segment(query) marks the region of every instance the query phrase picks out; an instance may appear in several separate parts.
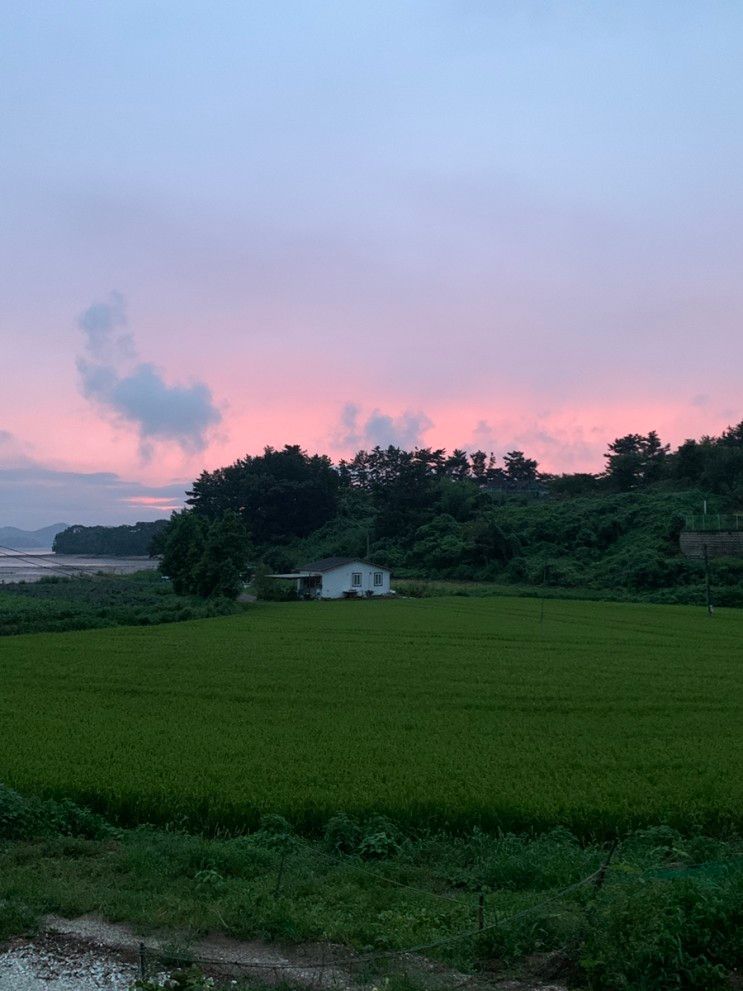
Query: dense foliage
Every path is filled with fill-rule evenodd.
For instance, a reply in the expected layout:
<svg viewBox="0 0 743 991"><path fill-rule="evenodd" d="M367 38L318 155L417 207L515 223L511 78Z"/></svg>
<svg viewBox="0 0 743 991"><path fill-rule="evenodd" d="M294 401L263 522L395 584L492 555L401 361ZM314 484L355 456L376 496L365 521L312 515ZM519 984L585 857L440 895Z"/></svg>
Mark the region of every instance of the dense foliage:
<svg viewBox="0 0 743 991"><path fill-rule="evenodd" d="M129 820L165 821L181 815L198 826L249 826L264 812L280 812L306 830L318 829L334 812L387 815L401 823L455 827L545 828L559 824L594 835L661 820L718 829L741 822L743 779L739 741L743 706L743 670L739 660L743 615L722 609L710 620L702 608L511 599L456 599L265 604L215 622L70 633L62 640L45 635L7 640L3 646L4 747L0 751L0 779L13 786L72 798Z"/></svg>
<svg viewBox="0 0 743 991"><path fill-rule="evenodd" d="M57 534L54 539L53 547L54 553L76 555L101 556L148 556L151 550L152 542L167 526L166 519L153 522L139 522L132 525L125 525L114 527L73 525Z"/></svg>
<svg viewBox="0 0 743 991"><path fill-rule="evenodd" d="M302 538L335 516L338 503L339 478L329 458L317 455L309 457L297 446L286 445L280 452L268 447L261 456L248 456L227 467L204 473L194 483L188 501L197 509L197 514L211 521L222 517L225 512L232 511L243 519L253 544L264 546L281 541L288 533Z"/></svg>
<svg viewBox="0 0 743 991"><path fill-rule="evenodd" d="M147 952L151 974L179 961L186 967L180 987L207 987L188 964L194 952L182 933L195 939L216 929L233 938L306 944L299 957L306 959L308 942L331 941L340 970L353 974L352 986L411 990L445 986L442 972L429 984L431 968L418 955L397 955L413 945L440 943L427 952L460 972L487 971L493 980L522 973L530 986L546 981L603 991L608 988L656 991L724 991L743 961L743 847L738 837L715 838L694 830L683 834L663 825L624 835L598 886L598 873L607 862L607 848L594 842L582 844L564 828L535 835L489 834L476 830L458 835L423 830L405 831L389 819L338 814L322 834L309 843L278 815L266 815L251 833L215 838L189 834L178 828L117 830L94 814L69 802L40 801L0 788L0 939L30 932L47 912L73 917L94 913L130 923L147 932L156 923L163 950ZM245 973L246 988L256 989L254 973ZM484 930L476 932L480 897ZM355 951L365 958L363 967L354 965ZM148 987L171 986L154 980Z"/></svg>
<svg viewBox="0 0 743 991"><path fill-rule="evenodd" d="M146 626L230 613L238 608L224 598L205 602L198 598L177 595L170 583L166 582L155 572L147 571L128 576L111 576L101 575L73 578L46 577L37 582L0 585L0 636L34 632L76 630L127 625Z"/></svg>
<svg viewBox="0 0 743 991"><path fill-rule="evenodd" d="M246 529L237 513L228 510L211 520L200 515L186 511L174 514L167 529L158 540L156 548L162 555L159 571L172 580L175 591L180 594L236 599L248 574L249 543Z"/></svg>
<svg viewBox="0 0 743 991"><path fill-rule="evenodd" d="M262 563L272 570L287 570L309 559L336 555L369 557L393 569L398 577L473 580L579 589L681 602L698 601L703 592L700 565L681 556L678 539L687 516L707 505L711 513L735 511L743 498L743 423L717 437L688 440L672 453L655 432L619 437L609 445L603 474L548 475L539 472L538 463L519 451L508 452L500 466L492 453L423 448L407 451L394 447L361 452L334 467L327 457L310 456L294 445L237 461L229 467L201 474L188 496L189 509L173 517L166 535L181 545L177 555L194 565L204 554L201 531L232 512L240 518L250 537L251 564ZM743 605L743 570L737 561L716 564L716 603Z"/></svg>

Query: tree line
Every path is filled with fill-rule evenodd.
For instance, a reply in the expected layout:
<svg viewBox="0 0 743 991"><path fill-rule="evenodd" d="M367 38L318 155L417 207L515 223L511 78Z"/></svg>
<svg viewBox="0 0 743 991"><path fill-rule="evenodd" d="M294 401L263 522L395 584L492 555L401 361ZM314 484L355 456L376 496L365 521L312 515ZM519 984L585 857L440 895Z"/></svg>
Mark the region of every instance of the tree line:
<svg viewBox="0 0 743 991"><path fill-rule="evenodd" d="M99 556L148 556L154 538L169 525L167 519L151 522L138 522L132 525L110 526L92 526L74 525L65 529L55 536L53 543L53 552L61 554Z"/></svg>
<svg viewBox="0 0 743 991"><path fill-rule="evenodd" d="M565 561L587 560L616 546L632 522L624 509L613 516L609 505L632 506L613 497L658 493L688 493L688 505L696 505L696 489L717 500L718 509L737 509L743 496L743 422L717 436L686 441L673 451L655 431L618 437L608 445L603 472L551 474L541 471L537 460L518 450L509 451L500 462L491 452L422 448L376 447L334 464L329 457L291 445L242 458L227 466L201 473L187 493L187 508L174 514L152 544L152 550L163 555L161 566L180 592L208 596L237 594L249 568L262 563L269 569L289 570L305 559L332 554L373 557L379 563L410 574L533 581L536 573L573 573ZM642 565L650 583L669 579L679 569L655 562ZM682 521L676 513L669 536L658 537L659 555L672 554ZM579 499L594 507L579 532L574 523ZM571 507L567 512L554 510L558 504ZM539 509L547 502L553 509Z"/></svg>

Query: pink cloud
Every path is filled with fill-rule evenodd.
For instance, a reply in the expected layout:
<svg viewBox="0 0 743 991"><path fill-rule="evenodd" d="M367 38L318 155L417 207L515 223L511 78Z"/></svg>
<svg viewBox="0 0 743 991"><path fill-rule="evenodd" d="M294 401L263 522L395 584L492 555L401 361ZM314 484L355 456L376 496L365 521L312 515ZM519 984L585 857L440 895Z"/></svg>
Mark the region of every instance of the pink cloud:
<svg viewBox="0 0 743 991"><path fill-rule="evenodd" d="M134 506L139 506L167 512L177 510L182 508L183 503L174 500L170 497L134 496L123 500L127 505Z"/></svg>

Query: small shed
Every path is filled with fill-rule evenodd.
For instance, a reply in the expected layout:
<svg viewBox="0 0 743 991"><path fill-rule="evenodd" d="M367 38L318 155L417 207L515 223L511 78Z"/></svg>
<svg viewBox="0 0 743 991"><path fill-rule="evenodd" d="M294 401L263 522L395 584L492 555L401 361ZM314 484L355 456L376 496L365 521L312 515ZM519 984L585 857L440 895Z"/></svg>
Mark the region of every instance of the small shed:
<svg viewBox="0 0 743 991"><path fill-rule="evenodd" d="M315 599L332 599L381 596L389 595L391 574L390 570L382 566L356 558L329 557L304 564L294 572L273 575L270 577L297 580L297 593L300 598Z"/></svg>

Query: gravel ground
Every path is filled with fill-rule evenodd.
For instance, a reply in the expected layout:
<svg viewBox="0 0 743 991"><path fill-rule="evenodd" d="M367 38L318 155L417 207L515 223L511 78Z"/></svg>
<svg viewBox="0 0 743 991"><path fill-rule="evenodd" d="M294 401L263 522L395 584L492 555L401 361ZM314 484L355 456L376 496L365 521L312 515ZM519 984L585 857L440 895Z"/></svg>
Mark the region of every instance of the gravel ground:
<svg viewBox="0 0 743 991"><path fill-rule="evenodd" d="M44 940L43 943L15 945L0 953L0 991L126 991L137 977L135 966L97 949L91 950L59 945Z"/></svg>

